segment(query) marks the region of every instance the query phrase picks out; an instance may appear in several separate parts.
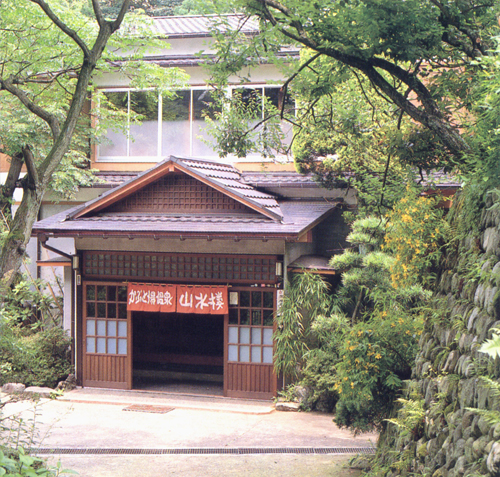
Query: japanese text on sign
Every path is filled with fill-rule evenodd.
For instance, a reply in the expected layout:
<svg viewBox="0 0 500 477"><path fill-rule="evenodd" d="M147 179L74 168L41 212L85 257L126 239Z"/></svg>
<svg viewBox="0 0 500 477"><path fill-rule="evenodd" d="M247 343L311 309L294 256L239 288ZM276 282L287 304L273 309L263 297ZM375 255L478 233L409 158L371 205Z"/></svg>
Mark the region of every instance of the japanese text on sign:
<svg viewBox="0 0 500 477"><path fill-rule="evenodd" d="M127 309L131 311L171 312L186 313L209 314L226 314L228 311L227 296L227 287L216 286L192 287L180 285L164 285L142 284L129 283L128 288L128 296Z"/></svg>

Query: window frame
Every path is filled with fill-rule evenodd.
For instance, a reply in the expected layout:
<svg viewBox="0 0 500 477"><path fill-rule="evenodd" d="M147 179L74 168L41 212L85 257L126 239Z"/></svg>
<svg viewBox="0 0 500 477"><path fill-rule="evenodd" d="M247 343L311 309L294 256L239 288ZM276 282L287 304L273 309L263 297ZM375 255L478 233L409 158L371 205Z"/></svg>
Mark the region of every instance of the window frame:
<svg viewBox="0 0 500 477"><path fill-rule="evenodd" d="M107 87L98 88L102 92L127 92L127 116L126 137L127 143L126 148L127 156L101 156L100 152L101 144L96 144L95 151L94 163L111 163L158 162L168 154L164 154L162 150L162 129L163 123L162 119L163 97L158 91L157 138L157 155L145 156L130 156L130 149L131 140L130 127L130 93L136 91L150 91L154 88L147 88L143 89L123 87L113 88ZM189 152L188 157L193 157L193 145L196 138L193 137L194 125L194 92L210 90L212 88L205 86L192 86L188 88L176 90L177 91L189 91ZM265 89L278 89L282 87L281 85L260 83L256 84L236 85L229 85L226 89L226 94L231 96L234 90L243 89L261 89L262 93L262 118L264 114L264 101ZM215 160L219 158L218 154L214 151L213 155L206 155L198 156L206 159ZM247 158L252 161L255 160L255 154Z"/></svg>

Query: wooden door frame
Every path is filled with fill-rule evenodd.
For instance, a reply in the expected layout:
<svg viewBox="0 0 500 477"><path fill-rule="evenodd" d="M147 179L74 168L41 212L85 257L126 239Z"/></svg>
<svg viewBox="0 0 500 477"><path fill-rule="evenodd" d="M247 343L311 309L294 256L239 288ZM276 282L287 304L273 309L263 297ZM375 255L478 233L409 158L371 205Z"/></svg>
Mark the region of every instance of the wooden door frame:
<svg viewBox="0 0 500 477"><path fill-rule="evenodd" d="M82 297L81 304L81 338L82 370L82 387L107 387L117 389L132 389L133 379L133 339L132 312L127 309L127 316L126 320L127 326L127 354L125 358L126 366L125 372L126 376L126 381L104 381L87 379L90 372L87 368L86 350L87 316L87 306L86 290L88 285L103 286L126 286L126 282L82 280L81 293ZM116 356L104 354L102 356L104 362L112 360ZM115 320L125 321L124 319L117 316ZM97 321L98 317L90 317ZM123 356L117 354L116 358ZM108 318L104 318L107 323Z"/></svg>
<svg viewBox="0 0 500 477"><path fill-rule="evenodd" d="M256 399L261 399L265 400L270 399L276 396L278 385L278 378L274 370L274 364L245 362L233 362L229 363L228 358L228 352L229 316L229 311L224 320L224 388L223 392L225 397ZM228 390L229 376L229 371L230 363L234 367L237 365L245 366L266 367L272 367L270 382L271 391L267 392ZM247 291L251 292L256 291L266 291L273 292L273 315L277 312L277 288L271 287L251 287L247 285L233 285L228 290L228 295L230 291ZM276 330L276 321L273 316L273 334ZM273 338L273 363L274 359L275 347ZM264 325L260 328L264 329ZM243 325L236 325L239 327Z"/></svg>

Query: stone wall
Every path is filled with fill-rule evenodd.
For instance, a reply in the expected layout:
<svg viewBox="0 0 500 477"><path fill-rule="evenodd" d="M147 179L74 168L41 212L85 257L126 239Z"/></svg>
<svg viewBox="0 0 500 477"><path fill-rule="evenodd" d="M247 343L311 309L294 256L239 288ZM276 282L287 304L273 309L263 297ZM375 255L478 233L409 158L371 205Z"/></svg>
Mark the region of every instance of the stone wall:
<svg viewBox="0 0 500 477"><path fill-rule="evenodd" d="M471 408L500 410L499 401L480 376L487 376L496 380L500 375L499 357L494 360L477 350L484 340L491 337L491 328L500 326L500 210L483 210L480 231L463 239L455 251L448 254L439 277L439 286L433 302L433 308L419 343L420 350L404 397L423 404L421 424L408 432L401 432L402 428L389 424L379 446L380 458L391 470L385 475L417 475L438 477L473 476L500 476L500 424L492 425ZM401 451L396 458L387 452L388 448ZM404 422L404 413L399 412L399 421Z"/></svg>

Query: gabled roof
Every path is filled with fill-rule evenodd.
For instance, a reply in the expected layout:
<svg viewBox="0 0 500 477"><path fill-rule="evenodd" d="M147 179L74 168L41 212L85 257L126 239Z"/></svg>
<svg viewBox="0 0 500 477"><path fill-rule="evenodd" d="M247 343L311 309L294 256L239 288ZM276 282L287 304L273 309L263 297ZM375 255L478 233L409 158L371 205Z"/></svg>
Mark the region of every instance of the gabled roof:
<svg viewBox="0 0 500 477"><path fill-rule="evenodd" d="M209 161L171 157L149 170L137 175L93 200L37 222L33 228L33 234L76 237L85 236L100 236L105 238L113 236L150 237L210 238L250 239L255 238L266 239L299 240L307 232L324 219L336 208L338 202L325 199L314 200L278 200L275 196L258 190L244 182L239 171L232 166ZM165 208L160 210L147 207L144 213L120 207L142 189L146 190L149 185L169 177L176 177L180 173L185 174L227 196L243 205L230 210L199 209L195 210Z"/></svg>
<svg viewBox="0 0 500 477"><path fill-rule="evenodd" d="M182 172L243 204L250 209L268 218L275 220L280 220L284 217L274 196L259 191L250 185L242 183L240 172L232 166L209 161L193 159L182 159L171 156L169 158L159 163L152 168L128 180L112 190L106 192L99 197L76 208L69 214L69 218L74 219L80 218L92 213L100 212L168 174L174 172Z"/></svg>

